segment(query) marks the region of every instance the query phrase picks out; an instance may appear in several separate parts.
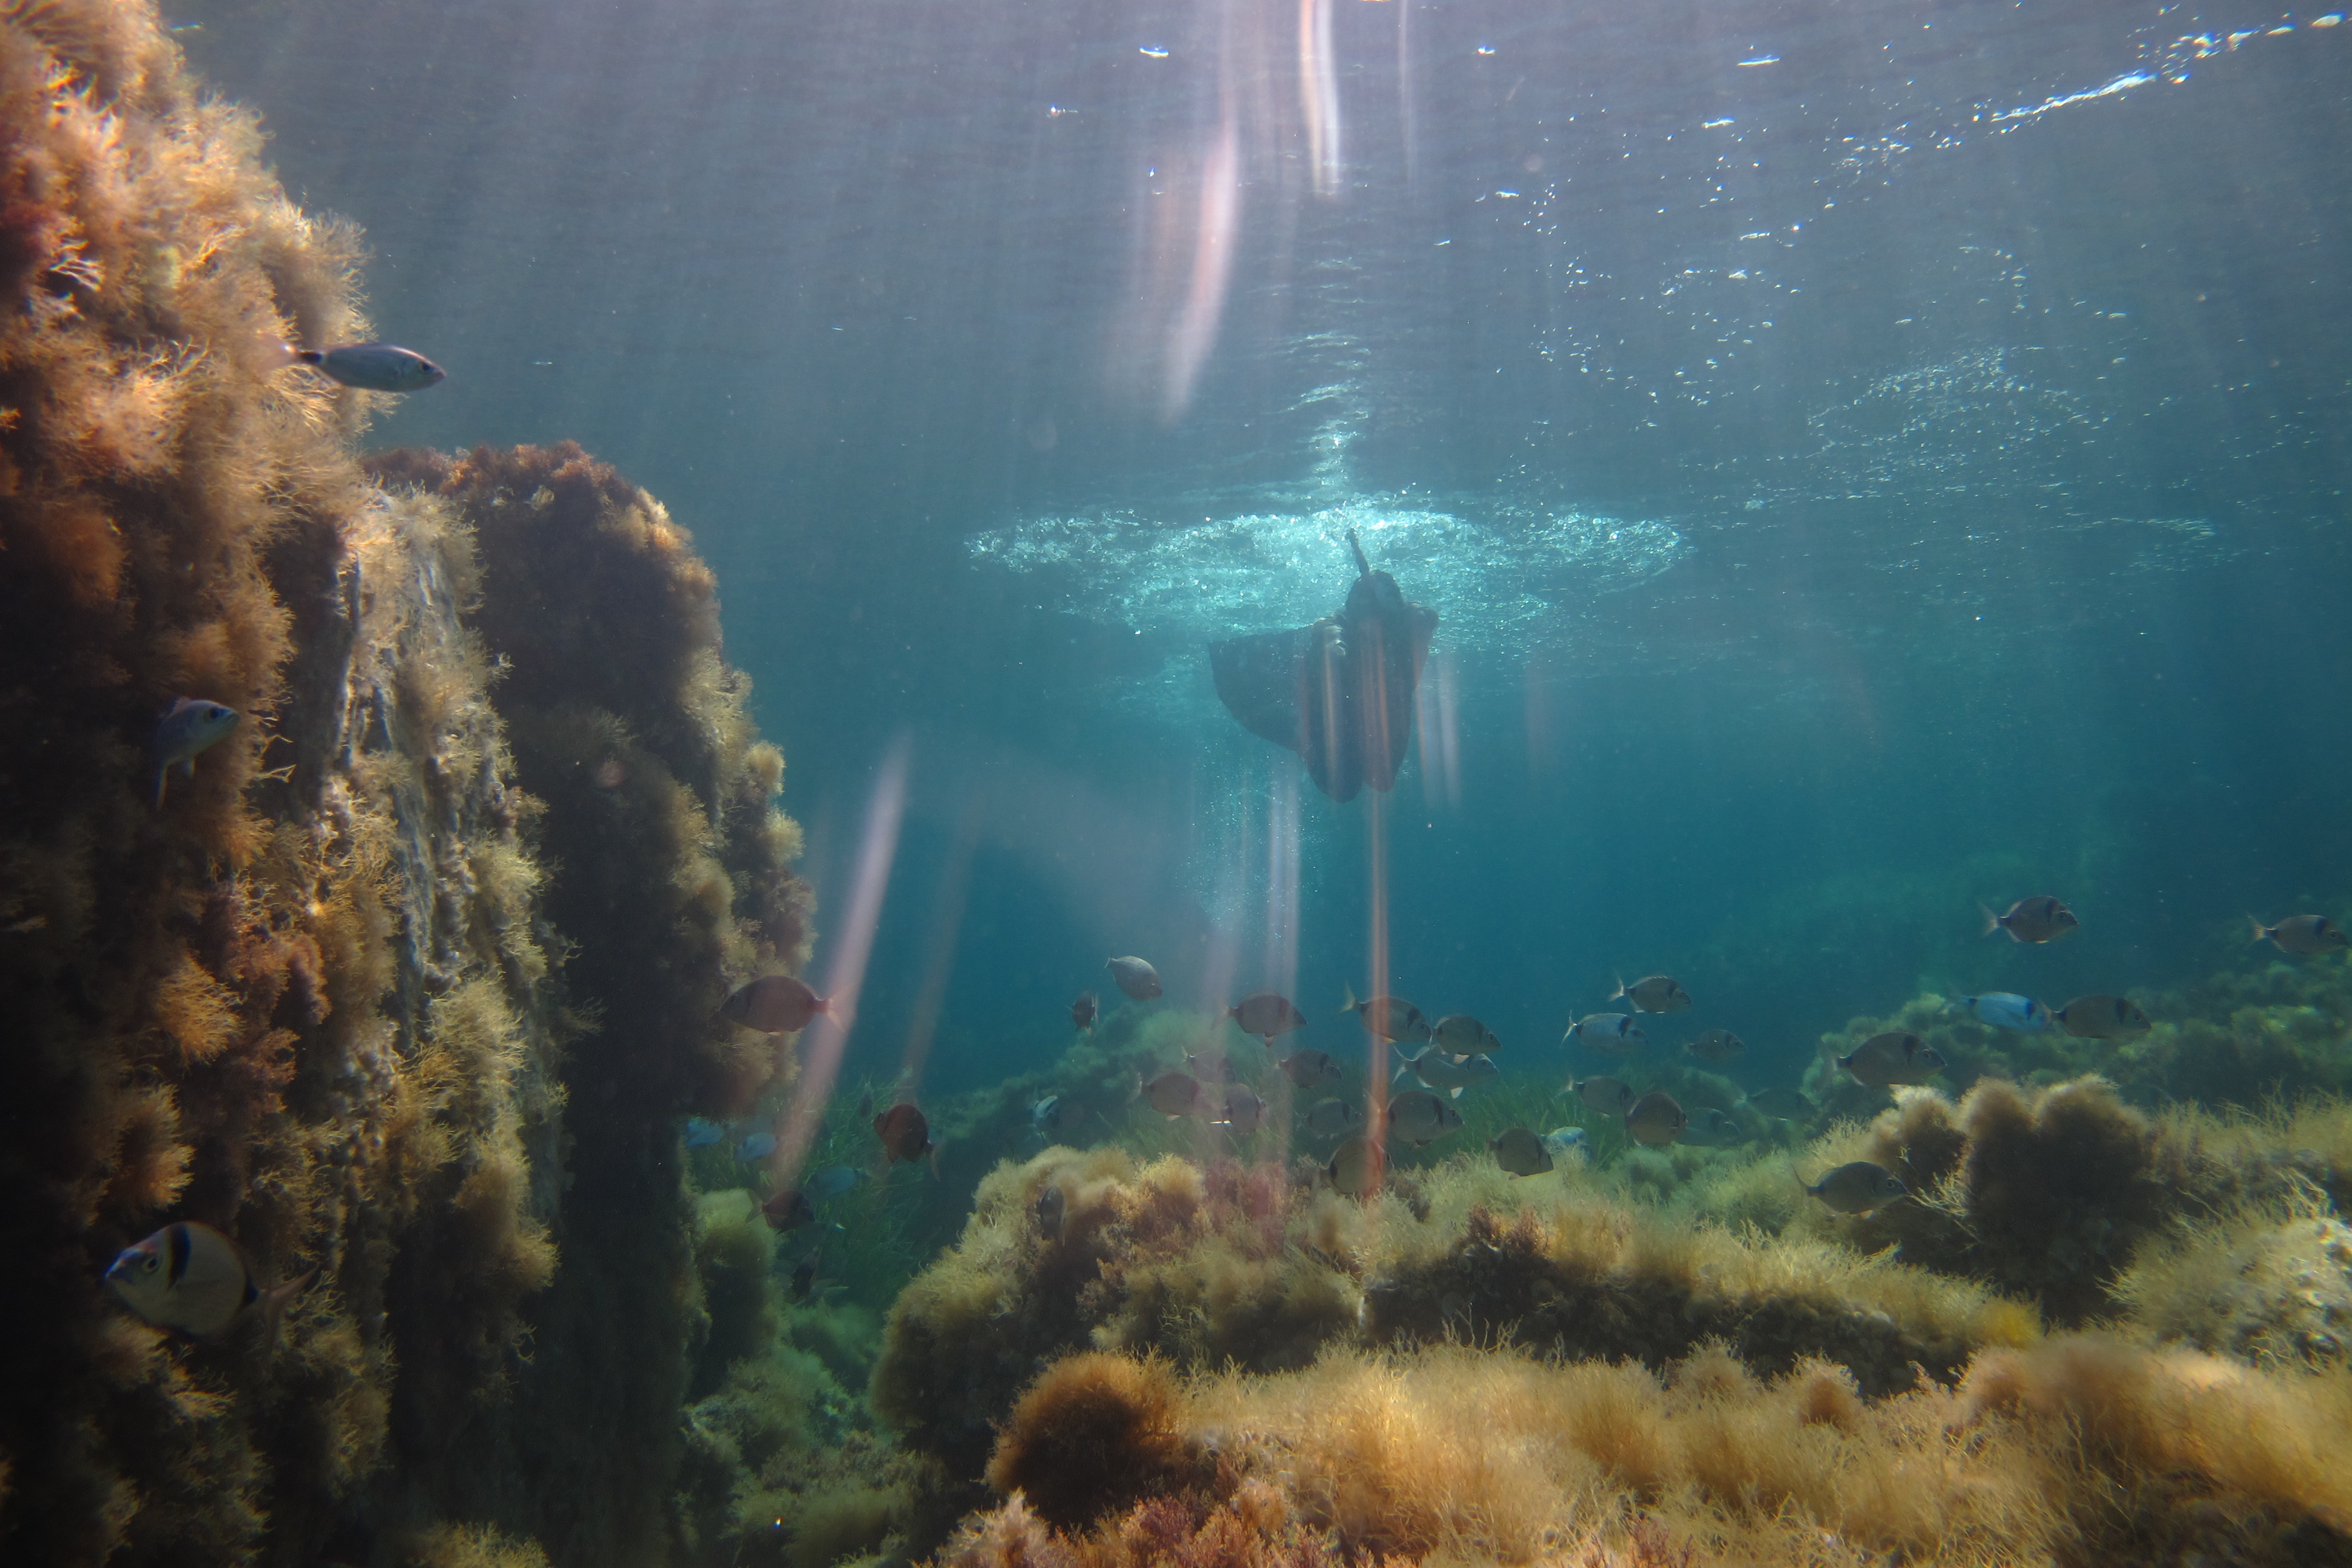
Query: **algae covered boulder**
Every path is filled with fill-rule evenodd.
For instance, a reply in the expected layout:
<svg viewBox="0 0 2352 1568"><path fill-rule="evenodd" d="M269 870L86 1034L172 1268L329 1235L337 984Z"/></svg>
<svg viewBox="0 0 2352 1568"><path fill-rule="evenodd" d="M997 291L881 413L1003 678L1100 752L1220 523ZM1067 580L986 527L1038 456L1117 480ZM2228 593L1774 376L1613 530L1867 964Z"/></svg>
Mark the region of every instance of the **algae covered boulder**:
<svg viewBox="0 0 2352 1568"><path fill-rule="evenodd" d="M699 1296L675 1134L683 1110L732 1107L792 1064L709 1020L730 973L793 968L805 958L809 904L790 867L798 832L776 806L783 761L743 716L744 682L719 657L714 583L660 504L576 450L475 455L490 480L422 484L362 465L356 447L382 398L296 367L285 347L365 340L354 229L297 207L263 165L254 117L203 93L146 5L48 0L0 9L0 1096L22 1120L0 1149L0 1243L16 1263L0 1360L0 1539L23 1561L643 1563L688 1550L675 1490ZM299 1282L274 1339L256 1322L204 1343L134 1318L100 1282L116 1252L178 1219L227 1237L259 1289ZM628 627L634 663L593 664L594 626ZM502 529L490 494L511 482L537 529ZM192 743L164 721L190 707L220 718Z"/></svg>

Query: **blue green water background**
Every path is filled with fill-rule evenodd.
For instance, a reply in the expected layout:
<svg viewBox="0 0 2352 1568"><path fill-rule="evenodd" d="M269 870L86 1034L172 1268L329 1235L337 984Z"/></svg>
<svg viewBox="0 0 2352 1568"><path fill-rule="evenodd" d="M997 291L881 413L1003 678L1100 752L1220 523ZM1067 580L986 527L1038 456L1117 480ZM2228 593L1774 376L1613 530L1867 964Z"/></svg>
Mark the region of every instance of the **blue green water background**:
<svg viewBox="0 0 2352 1568"><path fill-rule="evenodd" d="M1560 1027L1602 1005L1613 973L1674 972L1700 999L1660 1040L1720 1023L1751 1041L1750 1082L1791 1079L1821 1032L1927 991L2154 990L2242 960L2245 912L2347 911L2352 376L2352 26L2333 11L2140 4L1334 4L1310 48L1296 5L507 1L475 5L189 0L171 12L199 69L266 118L273 160L297 199L365 226L374 321L450 371L376 426L383 445L579 441L665 500L720 574L729 657L755 677L758 718L791 759L784 804L807 825L826 969L881 759L906 745L909 801L851 1049L850 1073L885 1077L928 1036L927 1093L1045 1065L1111 952L1150 956L1187 1005L1290 985L1331 1047L1342 984L1368 978L1368 808L1297 796L1297 899L1269 835L1299 771L1217 708L1202 644L1331 612L1350 579L1343 529L1442 617L1429 686L1453 744L1417 755L1386 807L1389 980L1432 1012L1477 1012L1520 1067L1567 1068ZM2047 951L1979 936L1977 901L2061 894L2084 928Z"/></svg>

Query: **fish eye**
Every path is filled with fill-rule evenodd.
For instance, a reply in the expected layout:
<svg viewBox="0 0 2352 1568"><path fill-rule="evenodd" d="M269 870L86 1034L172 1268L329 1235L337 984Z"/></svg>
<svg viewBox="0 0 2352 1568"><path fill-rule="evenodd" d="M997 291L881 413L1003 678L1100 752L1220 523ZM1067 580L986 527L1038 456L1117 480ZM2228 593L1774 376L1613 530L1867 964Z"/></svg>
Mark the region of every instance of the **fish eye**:
<svg viewBox="0 0 2352 1568"><path fill-rule="evenodd" d="M154 1271L159 1266L160 1259L152 1254L142 1259L142 1267L144 1271L151 1273Z"/></svg>

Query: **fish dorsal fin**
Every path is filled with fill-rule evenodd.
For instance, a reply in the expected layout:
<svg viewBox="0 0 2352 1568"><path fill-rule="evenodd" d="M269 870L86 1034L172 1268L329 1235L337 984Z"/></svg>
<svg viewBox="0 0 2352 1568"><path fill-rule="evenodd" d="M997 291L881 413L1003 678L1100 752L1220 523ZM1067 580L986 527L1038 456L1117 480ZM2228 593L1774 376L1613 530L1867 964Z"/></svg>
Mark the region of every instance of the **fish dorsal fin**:
<svg viewBox="0 0 2352 1568"><path fill-rule="evenodd" d="M1367 556L1363 551L1356 530L1351 528L1347 531L1347 539L1360 575L1370 575L1371 570Z"/></svg>

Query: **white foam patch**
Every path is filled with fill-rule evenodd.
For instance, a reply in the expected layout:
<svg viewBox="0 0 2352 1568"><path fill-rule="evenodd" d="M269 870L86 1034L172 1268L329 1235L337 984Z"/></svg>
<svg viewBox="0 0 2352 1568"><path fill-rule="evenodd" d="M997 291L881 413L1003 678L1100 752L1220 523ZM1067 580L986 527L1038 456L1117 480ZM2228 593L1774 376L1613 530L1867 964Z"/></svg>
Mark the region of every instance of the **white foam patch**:
<svg viewBox="0 0 2352 1568"><path fill-rule="evenodd" d="M1305 625L1339 609L1357 573L1345 537L1354 528L1373 566L1393 574L1409 599L1432 605L1442 616L1440 637L1459 646L1510 650L1539 646L1570 628L1587 601L1636 586L1671 567L1689 548L1679 530L1661 521L1631 521L1572 512L1498 510L1481 518L1381 498L1359 498L1310 511L1249 511L1180 525L1118 512L1034 518L971 538L967 547L977 561L1033 581L1042 605L1094 621L1186 643Z"/></svg>

